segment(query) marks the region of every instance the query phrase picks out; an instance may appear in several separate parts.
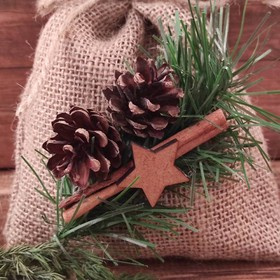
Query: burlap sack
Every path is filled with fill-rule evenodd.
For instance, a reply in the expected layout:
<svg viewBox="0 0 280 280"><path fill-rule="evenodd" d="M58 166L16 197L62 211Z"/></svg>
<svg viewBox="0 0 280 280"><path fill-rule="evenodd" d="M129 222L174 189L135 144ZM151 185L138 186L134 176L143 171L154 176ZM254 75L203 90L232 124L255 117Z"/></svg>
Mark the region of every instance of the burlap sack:
<svg viewBox="0 0 280 280"><path fill-rule="evenodd" d="M172 19L176 10L180 10L181 16L187 22L189 18L186 1L182 4L172 1L106 1L82 0L70 1L66 0L52 1L43 0L38 4L42 14L53 12L39 39L33 70L22 96L22 100L18 110L19 122L17 130L16 163L17 168L8 220L5 233L9 245L20 243L35 243L42 242L51 237L54 228L42 222L41 216L43 212L49 217L54 217L53 207L33 190L39 184L31 171L21 160L19 156L24 155L39 173L49 189L53 193L54 187L49 175L38 159L34 150L40 148L42 144L52 133L50 124L57 113L68 110L71 104L93 108L104 112L106 104L101 92L104 87L113 84L115 69L121 70L125 68L123 60L133 61L138 53L138 44L153 50L155 46L151 39L152 33L156 32L158 19L161 17L166 26ZM203 197L197 197L195 208L185 219L199 229L198 234L181 228L179 236L170 236L157 232L145 230L146 238L158 245L157 250L162 256L173 255L201 259L236 259L259 260L280 260L280 206L277 187L272 175L263 168L264 164L259 154L254 149L253 154L259 167L255 171L248 169L248 176L253 184L250 191L243 182L227 182L219 189L211 191L212 201L208 204ZM114 241L111 247L120 248L123 254L135 255L135 249ZM179 205L178 198L169 193L162 199L172 205ZM260 129L255 128L251 131L260 141L264 140ZM142 256L149 257L153 255L150 251L145 251Z"/></svg>

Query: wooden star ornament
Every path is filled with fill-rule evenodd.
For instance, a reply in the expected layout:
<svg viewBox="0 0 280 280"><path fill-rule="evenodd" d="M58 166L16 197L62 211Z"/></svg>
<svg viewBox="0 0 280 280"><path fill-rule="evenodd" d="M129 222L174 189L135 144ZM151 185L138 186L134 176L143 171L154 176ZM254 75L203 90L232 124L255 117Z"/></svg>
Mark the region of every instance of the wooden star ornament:
<svg viewBox="0 0 280 280"><path fill-rule="evenodd" d="M135 165L134 169L126 178L119 186L125 188L138 177L139 179L130 187L135 188L142 188L151 206L154 207L159 199L162 193L166 187L177 184L186 182L190 181L187 176L175 166L175 162L178 146L178 141L172 141L163 148L160 148L155 151L150 150L142 147L134 143L132 145L134 164Z"/></svg>

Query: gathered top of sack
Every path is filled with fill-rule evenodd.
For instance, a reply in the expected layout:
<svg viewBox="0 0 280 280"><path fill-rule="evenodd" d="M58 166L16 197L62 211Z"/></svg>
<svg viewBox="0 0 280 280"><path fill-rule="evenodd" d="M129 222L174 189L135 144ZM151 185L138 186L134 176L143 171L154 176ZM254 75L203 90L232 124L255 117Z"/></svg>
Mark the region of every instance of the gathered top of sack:
<svg viewBox="0 0 280 280"><path fill-rule="evenodd" d="M37 11L39 15L44 16L54 12L57 9L62 6L66 4L68 5L71 4L75 6L81 6L79 5L85 6L87 7L91 5L98 4L99 0L37 0ZM209 0L200 0L198 4L202 7L206 7L209 6L210 2ZM161 0L161 2L184 3L186 4L187 0ZM225 4L230 2L232 0L217 0L216 6L217 5L224 6ZM133 2L158 2L158 0L130 0L133 5ZM125 0L108 0L106 1L113 2L120 2ZM192 4L196 2L196 0L191 0ZM265 0L267 1L274 2L270 0L269 0ZM104 0L101 1L104 2Z"/></svg>
<svg viewBox="0 0 280 280"><path fill-rule="evenodd" d="M65 4L69 5L69 3L73 4L74 5L92 5L99 2L101 0L37 0L37 11L39 15L44 16L45 16L53 12L61 6ZM249 0L258 2L257 1L272 7L280 7L280 0ZM217 5L223 6L228 3L236 0L217 0L216 6ZM208 0L200 0L198 4L202 7L209 6L210 1ZM155 2L159 0L157 0L129 0L132 2ZM161 1L172 2L185 2L188 0L163 0ZM110 1L119 1L119 2L124 0L107 0ZM196 0L191 0L192 3L196 2Z"/></svg>

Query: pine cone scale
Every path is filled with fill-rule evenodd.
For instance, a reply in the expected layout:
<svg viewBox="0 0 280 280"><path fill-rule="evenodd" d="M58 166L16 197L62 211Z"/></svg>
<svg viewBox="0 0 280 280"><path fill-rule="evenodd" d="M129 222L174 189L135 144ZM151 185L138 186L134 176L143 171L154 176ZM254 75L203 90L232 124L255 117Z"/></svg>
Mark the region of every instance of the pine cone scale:
<svg viewBox="0 0 280 280"><path fill-rule="evenodd" d="M118 112L122 112L124 108L124 104L122 103L121 99L115 97L111 99L110 98L109 104L109 108L113 111Z"/></svg>
<svg viewBox="0 0 280 280"><path fill-rule="evenodd" d="M100 162L96 159L91 156L88 155L87 164L88 164L88 168L95 172L98 172L100 170L101 166Z"/></svg>
<svg viewBox="0 0 280 280"><path fill-rule="evenodd" d="M150 60L146 60L141 57L138 57L136 61L136 72L141 74L142 77L144 77L146 83L148 83L148 84L153 81L155 77L154 77L156 73L156 69L152 61Z"/></svg>
<svg viewBox="0 0 280 280"><path fill-rule="evenodd" d="M129 106L130 112L134 115L141 115L145 113L146 112L132 102L130 101L128 104L128 108Z"/></svg>
<svg viewBox="0 0 280 280"><path fill-rule="evenodd" d="M65 141L51 140L50 139L43 148L48 150L52 152L50 153L57 154L62 154L64 153L63 148L63 146L67 144L67 142Z"/></svg>
<svg viewBox="0 0 280 280"><path fill-rule="evenodd" d="M79 128L74 132L74 136L75 140L77 140L83 143L89 143L89 140L90 136L88 131L83 128Z"/></svg>
<svg viewBox="0 0 280 280"><path fill-rule="evenodd" d="M77 182L78 185L82 186L86 186L88 183L89 178L90 170L87 165L85 161L81 161L78 165L77 163L74 168L72 168L70 175L70 179L71 177L72 181Z"/></svg>
<svg viewBox="0 0 280 280"><path fill-rule="evenodd" d="M73 135L75 131L75 127L74 127L66 122L61 120L59 120L53 124L53 131L57 133L64 139L68 141L74 140L73 139Z"/></svg>
<svg viewBox="0 0 280 280"><path fill-rule="evenodd" d="M127 119L127 122L134 128L138 130L143 130L147 128L149 126L146 124L142 124L138 122L134 121L130 119Z"/></svg>
<svg viewBox="0 0 280 280"><path fill-rule="evenodd" d="M77 107L73 107L70 111L71 118L75 123L76 125L80 127L81 126L87 129L90 129L92 125L89 114L83 109Z"/></svg>
<svg viewBox="0 0 280 280"><path fill-rule="evenodd" d="M153 120L152 118L150 125L151 125L153 129L161 131L162 130L167 127L168 123L168 121L166 119L162 118L154 118Z"/></svg>
<svg viewBox="0 0 280 280"><path fill-rule="evenodd" d="M161 105L159 104L152 103L149 99L145 98L141 98L140 100L140 104L147 110L152 111L150 112L155 112L159 110L161 107Z"/></svg>
<svg viewBox="0 0 280 280"><path fill-rule="evenodd" d="M102 148L106 147L108 143L108 139L105 133L101 131L97 130L95 131L92 132L92 133L94 137L95 137L98 142L100 147Z"/></svg>

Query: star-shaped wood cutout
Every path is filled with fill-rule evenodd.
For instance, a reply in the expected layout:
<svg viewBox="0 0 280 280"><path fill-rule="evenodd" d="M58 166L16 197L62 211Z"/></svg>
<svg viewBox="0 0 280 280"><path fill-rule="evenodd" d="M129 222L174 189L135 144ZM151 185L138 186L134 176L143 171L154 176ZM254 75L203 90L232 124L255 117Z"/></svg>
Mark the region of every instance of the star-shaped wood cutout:
<svg viewBox="0 0 280 280"><path fill-rule="evenodd" d="M174 165L178 146L178 141L173 141L158 150L154 151L144 148L133 143L132 146L135 168L119 185L119 186L124 188L131 184L138 176L139 178L136 183L132 185L132 188L142 188L151 206L154 207L159 199L162 193L167 186L183 183L189 181L185 174L181 171Z"/></svg>

